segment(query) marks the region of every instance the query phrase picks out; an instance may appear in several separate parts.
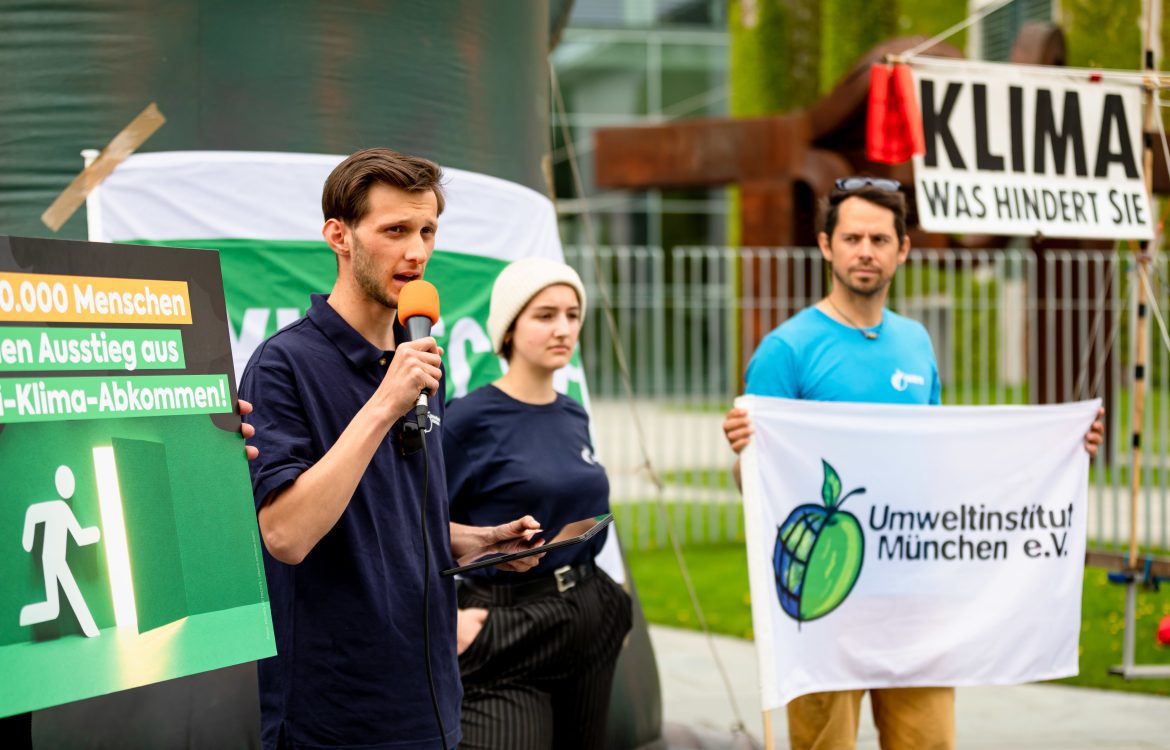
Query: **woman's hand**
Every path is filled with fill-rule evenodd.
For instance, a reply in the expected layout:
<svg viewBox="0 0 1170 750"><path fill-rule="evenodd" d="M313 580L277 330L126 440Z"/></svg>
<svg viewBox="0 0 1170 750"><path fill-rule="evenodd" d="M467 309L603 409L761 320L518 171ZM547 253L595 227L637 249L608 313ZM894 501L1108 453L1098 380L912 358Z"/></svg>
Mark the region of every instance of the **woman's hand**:
<svg viewBox="0 0 1170 750"><path fill-rule="evenodd" d="M505 554L529 549L544 544L543 540L533 541L533 536L542 530L539 524L530 514L510 522L492 527L477 527L451 523L451 542L453 555L458 565L464 565L489 554ZM544 554L540 554L502 564L497 568L517 572L523 572L535 566Z"/></svg>
<svg viewBox="0 0 1170 750"><path fill-rule="evenodd" d="M457 610L457 654L463 654L483 629L488 613L488 609L478 608L468 608Z"/></svg>

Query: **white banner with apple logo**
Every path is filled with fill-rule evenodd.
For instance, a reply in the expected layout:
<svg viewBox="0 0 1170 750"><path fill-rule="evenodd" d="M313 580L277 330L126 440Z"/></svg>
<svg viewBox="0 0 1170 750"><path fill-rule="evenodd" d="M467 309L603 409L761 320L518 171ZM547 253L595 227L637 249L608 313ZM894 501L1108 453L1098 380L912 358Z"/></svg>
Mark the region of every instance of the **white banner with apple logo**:
<svg viewBox="0 0 1170 750"><path fill-rule="evenodd" d="M863 688L1007 684L1058 678L1077 674L1089 459L1082 442L1101 402L1089 401L1051 406L913 406L812 402L744 395L736 403L750 413L754 434L743 458L745 522L754 631L760 665L762 706L770 710L806 693Z"/></svg>

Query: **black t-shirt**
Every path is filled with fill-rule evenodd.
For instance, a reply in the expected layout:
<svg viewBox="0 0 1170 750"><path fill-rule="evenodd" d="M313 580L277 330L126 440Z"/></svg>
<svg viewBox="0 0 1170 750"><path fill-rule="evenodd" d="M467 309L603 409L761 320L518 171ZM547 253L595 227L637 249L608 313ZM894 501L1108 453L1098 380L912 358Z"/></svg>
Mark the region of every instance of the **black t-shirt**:
<svg viewBox="0 0 1170 750"><path fill-rule="evenodd" d="M592 449L587 413L579 403L560 393L553 403L537 405L518 401L490 384L448 404L442 430L451 518L454 522L480 526L496 526L529 513L541 524L544 538L551 541L567 523L608 512L609 482ZM515 582L549 574L562 565L591 561L602 548L608 528L587 542L552 551L527 573L516 573L487 567L466 574L500 583Z"/></svg>

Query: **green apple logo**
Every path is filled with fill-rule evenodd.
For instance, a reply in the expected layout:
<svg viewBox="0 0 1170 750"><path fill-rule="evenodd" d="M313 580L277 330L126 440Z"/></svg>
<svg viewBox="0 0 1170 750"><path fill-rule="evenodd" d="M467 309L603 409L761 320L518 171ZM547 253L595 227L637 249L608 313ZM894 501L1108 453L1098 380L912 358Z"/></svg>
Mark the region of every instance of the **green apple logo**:
<svg viewBox="0 0 1170 750"><path fill-rule="evenodd" d="M807 504L795 508L779 528L774 549L773 564L779 601L784 612L799 622L817 619L831 612L845 600L859 577L864 556L864 538L860 524L854 515L839 508L849 496L865 493L865 488L857 488L841 498L841 481L833 467L822 459L824 478L822 489L823 505Z"/></svg>

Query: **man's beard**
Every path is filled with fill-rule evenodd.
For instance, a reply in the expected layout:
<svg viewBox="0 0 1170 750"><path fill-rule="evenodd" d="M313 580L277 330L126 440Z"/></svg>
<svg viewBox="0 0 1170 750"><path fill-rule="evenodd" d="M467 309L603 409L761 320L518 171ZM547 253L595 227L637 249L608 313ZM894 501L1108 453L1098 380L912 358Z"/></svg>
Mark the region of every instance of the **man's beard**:
<svg viewBox="0 0 1170 750"><path fill-rule="evenodd" d="M859 297L874 297L884 292L890 283L890 279L885 278L878 269L874 269L877 274L877 279L872 287L859 287L850 282L847 274L841 274L834 268L832 271L834 280L855 295Z"/></svg>
<svg viewBox="0 0 1170 750"><path fill-rule="evenodd" d="M397 309L397 299L390 297L377 273L373 263L355 233L353 237L354 245L351 255L354 278L366 298L387 308L393 310Z"/></svg>

